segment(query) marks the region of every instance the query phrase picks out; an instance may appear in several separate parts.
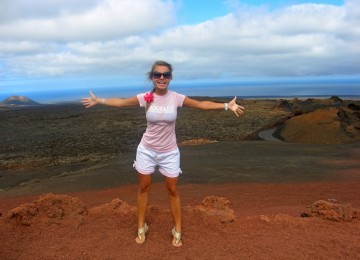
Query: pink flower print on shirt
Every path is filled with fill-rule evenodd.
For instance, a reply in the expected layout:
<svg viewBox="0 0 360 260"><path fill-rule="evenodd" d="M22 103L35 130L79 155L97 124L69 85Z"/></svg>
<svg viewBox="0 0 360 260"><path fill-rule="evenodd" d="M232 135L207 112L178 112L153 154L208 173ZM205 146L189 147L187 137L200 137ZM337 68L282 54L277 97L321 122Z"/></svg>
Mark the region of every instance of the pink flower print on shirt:
<svg viewBox="0 0 360 260"><path fill-rule="evenodd" d="M144 100L148 103L150 103L154 101L154 96L152 92L148 93L150 92L147 92L144 97Z"/></svg>

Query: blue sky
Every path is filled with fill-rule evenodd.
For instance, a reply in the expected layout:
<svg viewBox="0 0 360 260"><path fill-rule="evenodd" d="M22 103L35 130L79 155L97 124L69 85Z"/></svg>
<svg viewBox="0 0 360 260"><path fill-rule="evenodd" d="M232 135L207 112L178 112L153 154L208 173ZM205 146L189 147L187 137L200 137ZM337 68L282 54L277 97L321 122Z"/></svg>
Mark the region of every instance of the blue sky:
<svg viewBox="0 0 360 260"><path fill-rule="evenodd" d="M187 95L244 95L248 96L277 95L360 95L360 43L360 0L331 1L311 0L268 1L208 0L64 0L0 0L0 101L10 95L26 95L41 101L50 101L82 98L91 89L104 96L130 96L150 89L152 85L146 82L146 74L154 60L165 60L173 64L175 70L172 88Z"/></svg>

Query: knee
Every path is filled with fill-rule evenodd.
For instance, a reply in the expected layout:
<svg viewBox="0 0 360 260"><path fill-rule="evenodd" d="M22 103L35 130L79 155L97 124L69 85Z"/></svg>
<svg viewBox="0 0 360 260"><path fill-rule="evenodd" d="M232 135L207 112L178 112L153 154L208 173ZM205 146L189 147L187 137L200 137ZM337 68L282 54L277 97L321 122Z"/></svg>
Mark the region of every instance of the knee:
<svg viewBox="0 0 360 260"><path fill-rule="evenodd" d="M140 183L139 186L139 193L148 193L150 189L150 185L151 187L150 183Z"/></svg>
<svg viewBox="0 0 360 260"><path fill-rule="evenodd" d="M167 188L168 194L172 197L177 197L178 195L177 187L175 186L167 186Z"/></svg>
<svg viewBox="0 0 360 260"><path fill-rule="evenodd" d="M148 193L150 189L151 183L151 175L144 175L139 173L139 188L138 192L141 193Z"/></svg>

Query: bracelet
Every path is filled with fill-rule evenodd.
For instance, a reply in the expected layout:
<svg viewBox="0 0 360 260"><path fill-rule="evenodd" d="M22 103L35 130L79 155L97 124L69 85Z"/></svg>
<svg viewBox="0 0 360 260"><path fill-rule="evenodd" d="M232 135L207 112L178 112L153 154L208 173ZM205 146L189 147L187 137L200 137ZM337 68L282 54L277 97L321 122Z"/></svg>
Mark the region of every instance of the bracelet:
<svg viewBox="0 0 360 260"><path fill-rule="evenodd" d="M228 108L228 103L224 103L225 109L227 112Z"/></svg>

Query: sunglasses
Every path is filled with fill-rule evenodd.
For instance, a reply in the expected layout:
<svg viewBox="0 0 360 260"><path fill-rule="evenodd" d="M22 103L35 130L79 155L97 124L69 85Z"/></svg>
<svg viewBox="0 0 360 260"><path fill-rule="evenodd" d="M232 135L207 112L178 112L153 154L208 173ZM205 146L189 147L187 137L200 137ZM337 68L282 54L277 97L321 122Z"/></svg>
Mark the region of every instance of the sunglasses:
<svg viewBox="0 0 360 260"><path fill-rule="evenodd" d="M153 78L156 79L160 79L161 77L162 75L164 79L170 79L172 75L172 73L170 72L161 73L157 72L153 72L152 75Z"/></svg>

